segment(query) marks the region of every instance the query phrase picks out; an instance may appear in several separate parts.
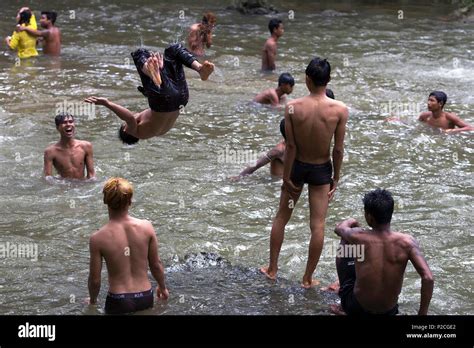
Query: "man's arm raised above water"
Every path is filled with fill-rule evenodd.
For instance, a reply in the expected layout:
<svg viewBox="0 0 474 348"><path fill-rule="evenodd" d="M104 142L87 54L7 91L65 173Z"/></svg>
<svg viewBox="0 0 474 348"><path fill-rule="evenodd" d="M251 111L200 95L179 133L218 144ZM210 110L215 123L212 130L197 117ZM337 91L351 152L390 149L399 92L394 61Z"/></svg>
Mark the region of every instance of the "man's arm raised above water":
<svg viewBox="0 0 474 348"><path fill-rule="evenodd" d="M464 121L454 113L446 113L446 115L447 119L453 123L457 128L451 129L447 129L446 132L451 133L456 133L466 131L470 131L474 130L474 127L470 125Z"/></svg>
<svg viewBox="0 0 474 348"><path fill-rule="evenodd" d="M158 284L157 293L157 297L161 299L167 300L169 295L168 290L166 286L165 279L164 268L158 253L158 240L155 233L153 226L150 222L145 221L147 232L150 235L148 251L148 261L151 272Z"/></svg>
<svg viewBox="0 0 474 348"><path fill-rule="evenodd" d="M100 289L101 285L102 256L98 244L97 237L94 233L90 238L89 246L90 252L90 269L88 281L88 286L90 298L90 304L96 304Z"/></svg>
<svg viewBox="0 0 474 348"><path fill-rule="evenodd" d="M334 231L337 235L347 242L352 244L357 243L358 239L356 234L363 231L362 227L361 229L356 219L351 218L346 220L345 220L340 223L336 225L336 227Z"/></svg>
<svg viewBox="0 0 474 348"><path fill-rule="evenodd" d="M333 183L328 194L329 201L333 198L340 178L340 172L343 160L344 148L344 141L346 129L346 125L348 118L348 108L344 105L341 113L340 118L335 130L334 137L334 145L332 153L333 165L334 168Z"/></svg>
<svg viewBox="0 0 474 348"><path fill-rule="evenodd" d="M419 246L417 242L414 238L410 237L411 241L410 240L411 248L409 254L409 259L417 271L421 278L421 294L420 305L418 313L420 315L427 315L429 306L431 299L433 291L434 284L433 275L425 259L421 253Z"/></svg>

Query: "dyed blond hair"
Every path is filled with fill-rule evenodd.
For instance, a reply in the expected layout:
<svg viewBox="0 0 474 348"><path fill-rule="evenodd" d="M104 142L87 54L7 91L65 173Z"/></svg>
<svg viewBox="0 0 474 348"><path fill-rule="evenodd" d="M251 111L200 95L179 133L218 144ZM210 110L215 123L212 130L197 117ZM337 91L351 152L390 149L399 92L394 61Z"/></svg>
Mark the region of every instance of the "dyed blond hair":
<svg viewBox="0 0 474 348"><path fill-rule="evenodd" d="M117 210L121 210L125 208L131 204L131 200L133 195L133 188L131 184L126 180L122 178L114 177L108 180L105 184L103 188L103 202L108 205L110 209Z"/></svg>

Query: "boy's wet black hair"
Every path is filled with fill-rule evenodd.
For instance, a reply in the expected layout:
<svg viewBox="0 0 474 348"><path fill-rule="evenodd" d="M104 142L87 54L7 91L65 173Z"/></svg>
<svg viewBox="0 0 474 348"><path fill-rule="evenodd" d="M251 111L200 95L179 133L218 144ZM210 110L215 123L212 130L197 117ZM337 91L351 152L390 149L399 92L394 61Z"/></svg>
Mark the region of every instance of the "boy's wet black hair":
<svg viewBox="0 0 474 348"><path fill-rule="evenodd" d="M269 21L268 28L271 34L273 34L273 30L278 28L279 26L282 22L280 19L274 18Z"/></svg>
<svg viewBox="0 0 474 348"><path fill-rule="evenodd" d="M119 137L122 141L124 143L130 145L136 144L139 140L139 138L137 138L124 131L125 124L124 126L124 124L120 126L119 133Z"/></svg>
<svg viewBox="0 0 474 348"><path fill-rule="evenodd" d="M58 128L60 124L64 123L65 119L70 118L72 118L74 121L74 116L68 113L61 113L55 116L55 122L56 128Z"/></svg>
<svg viewBox="0 0 474 348"><path fill-rule="evenodd" d="M365 212L371 215L375 220L379 224L386 224L391 222L391 220L394 208L394 201L391 193L387 190L381 189L379 188L369 192L364 196L363 200Z"/></svg>
<svg viewBox="0 0 474 348"><path fill-rule="evenodd" d="M43 11L42 10L41 15L45 15L47 19L51 21L54 26L57 17L57 13L53 11Z"/></svg>
<svg viewBox="0 0 474 348"><path fill-rule="evenodd" d="M283 73L279 76L278 85L279 86L281 86L283 84L288 84L293 87L295 83L294 79L291 74L287 73Z"/></svg>
<svg viewBox="0 0 474 348"><path fill-rule="evenodd" d="M314 57L309 64L306 69L306 74L311 80L315 86L325 86L329 83L330 79L331 67L329 63L326 59L322 59L319 57Z"/></svg>
<svg viewBox="0 0 474 348"><path fill-rule="evenodd" d="M445 93L441 91L434 91L429 94L429 97L434 96L435 98L438 102L442 102L442 107L444 107L447 101L447 97L446 93Z"/></svg>

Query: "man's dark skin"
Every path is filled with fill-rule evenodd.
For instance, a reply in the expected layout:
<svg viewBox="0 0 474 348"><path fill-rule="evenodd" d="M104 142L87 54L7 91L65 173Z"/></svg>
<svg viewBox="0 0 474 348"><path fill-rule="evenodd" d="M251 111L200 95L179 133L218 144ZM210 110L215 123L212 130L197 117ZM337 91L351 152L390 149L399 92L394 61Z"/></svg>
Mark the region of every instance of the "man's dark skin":
<svg viewBox="0 0 474 348"><path fill-rule="evenodd" d="M466 131L470 131L474 130L474 127L470 125L465 122L455 114L449 112L443 111L444 104L438 101L433 95L428 98L428 109L429 111L421 113L418 120L433 127L439 128L443 130L448 133L456 133Z"/></svg>
<svg viewBox="0 0 474 348"><path fill-rule="evenodd" d="M62 178L75 179L90 179L95 177L95 172L93 164L93 152L92 143L74 139L75 133L75 125L73 117L68 117L56 128L60 134L60 140L55 144L48 146L44 153L44 175L47 180L53 176L53 166ZM88 172L85 177L85 170Z"/></svg>
<svg viewBox="0 0 474 348"><path fill-rule="evenodd" d="M340 172L343 158L345 130L348 117L348 109L344 103L327 97L326 92L326 86L315 86L312 80L306 75L306 84L310 94L304 97L293 100L287 104L285 112L285 124L286 144L282 190L278 212L273 223L270 241L270 266L259 268L269 279L276 279L278 268L278 259L284 236L285 227L291 217L293 208L300 196L303 186L297 188L290 178L295 159L309 164L323 164L330 160L330 152L331 141L334 136L334 144L332 155L334 169L333 178L333 185L308 186L309 190L311 236L306 269L302 282L302 287L309 288L319 283L312 277L320 257L323 245L325 220L329 202L334 195L340 178Z"/></svg>
<svg viewBox="0 0 474 348"><path fill-rule="evenodd" d="M272 71L276 69L276 63L275 65L277 50L277 42L279 38L283 35L284 31L283 22L278 27L274 29L271 35L267 40L264 45L262 52L262 68L261 66L262 71Z"/></svg>
<svg viewBox="0 0 474 348"><path fill-rule="evenodd" d="M235 181L241 178L249 175L253 173L260 168L270 163L270 171L271 175L277 177L281 178L283 176L284 166L283 164L285 151L285 141L283 138L275 147L268 152L262 157L258 159L255 165L246 167L239 175L231 178L231 180Z"/></svg>
<svg viewBox="0 0 474 348"><path fill-rule="evenodd" d="M60 56L61 46L61 34L59 29L49 20L45 14L42 14L40 20L40 26L45 30L36 30L23 26L18 26L17 29L19 31L26 31L30 34L34 36L43 38L43 53L49 55L56 56Z"/></svg>
<svg viewBox="0 0 474 348"><path fill-rule="evenodd" d="M358 222L354 219L345 220L336 226L335 233L341 237L343 243L363 245L365 253L363 262L355 260L356 282L354 288L354 294L360 304L365 310L376 313L383 313L388 311L396 305L402 288L404 274L408 261L412 263L421 278L421 299L418 314L423 315L427 314L433 291L434 282L432 273L420 250L418 243L413 237L402 233L391 231L390 223L386 224L377 224L374 218L366 212L365 217L368 224L372 229L361 228Z"/></svg>

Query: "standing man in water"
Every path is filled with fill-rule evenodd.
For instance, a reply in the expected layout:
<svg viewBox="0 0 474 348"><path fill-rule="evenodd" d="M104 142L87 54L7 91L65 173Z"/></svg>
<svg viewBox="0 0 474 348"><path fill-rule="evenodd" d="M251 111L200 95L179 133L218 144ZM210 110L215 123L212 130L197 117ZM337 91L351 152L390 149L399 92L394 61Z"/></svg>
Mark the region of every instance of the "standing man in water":
<svg viewBox="0 0 474 348"><path fill-rule="evenodd" d="M366 220L371 229L361 228L358 222L354 219L348 219L338 224L335 229L335 233L341 237L341 246L350 245L362 246L356 250L362 250L363 255L346 255L336 258L336 264L340 287L338 291L341 301L342 309L346 314L358 316L383 315L396 315L398 311L398 297L401 292L405 270L409 260L421 277L421 297L418 315L427 315L433 291L434 282L432 273L420 250L418 243L414 238L406 234L392 231L390 225L394 207L394 201L390 192L385 190L377 189L366 194L363 200ZM332 310L338 314L344 314L338 306L331 306ZM343 248L340 250L349 250L349 248Z"/></svg>
<svg viewBox="0 0 474 348"><path fill-rule="evenodd" d="M264 91L257 95L253 100L253 101L261 104L270 105L273 107L278 107L286 102L286 96L292 93L295 82L293 77L288 73L283 73L279 76L278 83L278 88L271 88Z"/></svg>
<svg viewBox="0 0 474 348"><path fill-rule="evenodd" d="M56 115L55 120L56 128L60 134L60 140L55 144L48 146L44 153L44 176L48 181L52 176L53 166L57 171L61 178L75 179L92 179L96 176L93 164L93 151L92 144L89 142L75 139L75 124L73 115L65 113ZM88 173L85 175L85 169Z"/></svg>
<svg viewBox="0 0 474 348"><path fill-rule="evenodd" d="M214 70L214 64L206 61L202 64L198 62L194 56L180 44L174 44L165 50L164 55L152 53L145 49L141 48L133 52L132 56L143 85L137 88L148 100L149 108L139 113L134 113L127 109L106 99L92 96L86 99L85 102L106 106L125 122L119 129L119 138L125 143L130 145L136 143L141 139L145 139L166 134L174 125L182 109L188 104L189 92L184 72L183 65L198 72L204 82Z"/></svg>
<svg viewBox="0 0 474 348"><path fill-rule="evenodd" d="M319 283L312 277L320 257L323 245L325 220L329 202L335 193L338 184L343 157L345 132L348 115L348 109L342 102L331 99L326 94L326 86L330 80L331 67L327 60L316 57L311 61L306 69L306 85L310 92L308 96L291 101L286 106L285 117L286 149L285 153L283 182L279 208L273 223L270 240L270 259L269 266L259 269L271 279L276 279L278 268L278 259L284 236L284 229L291 216L305 183L308 183L309 193L310 219L311 236L307 263L302 282L302 287L309 288ZM333 164L330 158L330 144L334 136L334 145L332 154Z"/></svg>
<svg viewBox="0 0 474 348"><path fill-rule="evenodd" d="M254 173L255 171L269 163L270 163L270 173L272 176L282 178L284 169L284 157L286 146L285 119L282 119L280 123L280 131L283 137L283 139L272 149L263 156L264 157L259 158L254 166L249 166L242 171L238 176L230 178L234 181L236 181L243 177L247 176ZM326 91L326 95L330 98L335 99L334 94L332 90L327 88Z"/></svg>
<svg viewBox="0 0 474 348"><path fill-rule="evenodd" d="M447 101L447 95L441 91L434 91L430 93L428 100L428 111L424 112L419 115L419 121L427 124L433 127L441 128L448 133L455 133L474 130L474 127L465 122L454 113L443 111L443 109Z"/></svg>
<svg viewBox="0 0 474 348"><path fill-rule="evenodd" d="M61 46L61 37L60 30L55 25L55 23L57 16L56 12L48 11L41 12L40 23L41 27L45 30L37 30L27 27L21 26L17 27L18 32L25 31L29 34L43 39L43 53L49 55L56 56L60 56Z"/></svg>
<svg viewBox="0 0 474 348"><path fill-rule="evenodd" d="M158 283L157 292L157 298L167 300L169 295L165 282L164 269L158 253L158 241L153 226L149 221L137 219L130 216L128 211L132 201L133 187L127 180L120 178L111 178L105 184L103 190L103 203L108 205L109 222L90 237L90 270L88 283L90 298L90 304L96 304L101 285L101 279L102 259L105 259L108 272L109 291L106 299L105 310L106 314L120 314L133 312L153 307L153 290L147 272L149 267L153 276Z"/></svg>
<svg viewBox="0 0 474 348"><path fill-rule="evenodd" d="M216 16L211 12L207 12L203 17L201 23L194 24L190 27L190 31L188 37L188 43L189 51L195 55L201 57L205 55L204 45L206 48L210 48L212 44L212 31L216 24Z"/></svg>
<svg viewBox="0 0 474 348"><path fill-rule="evenodd" d="M270 38L267 39L264 45L262 52L262 65L261 69L265 72L270 72L276 69L276 64L275 64L277 52L277 42L284 32L284 29L282 21L274 18L270 20L268 27L271 34Z"/></svg>

